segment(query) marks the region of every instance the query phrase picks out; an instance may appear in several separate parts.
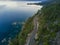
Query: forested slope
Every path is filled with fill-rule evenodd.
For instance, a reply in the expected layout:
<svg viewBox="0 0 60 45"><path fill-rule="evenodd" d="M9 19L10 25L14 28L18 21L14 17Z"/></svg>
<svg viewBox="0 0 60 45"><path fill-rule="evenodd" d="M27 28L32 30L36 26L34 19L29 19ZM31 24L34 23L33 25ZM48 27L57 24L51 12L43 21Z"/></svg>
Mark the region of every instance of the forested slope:
<svg viewBox="0 0 60 45"><path fill-rule="evenodd" d="M44 6L43 7L43 8L36 13L35 16L38 15L38 19L39 25L37 35L38 38L34 40L36 40L36 44L39 45L60 45L60 4L59 3L55 3L50 5ZM18 34L17 38L13 39L10 44L11 45L24 45L28 34L31 32L34 26L33 25L33 18L29 18L26 22L22 31L20 31L22 32Z"/></svg>
<svg viewBox="0 0 60 45"><path fill-rule="evenodd" d="M38 39L36 39L37 45L60 45L60 4L56 3L57 4L47 5L49 6L44 6L41 10L41 14L38 13L39 17L38 15L39 19L39 26L38 35Z"/></svg>

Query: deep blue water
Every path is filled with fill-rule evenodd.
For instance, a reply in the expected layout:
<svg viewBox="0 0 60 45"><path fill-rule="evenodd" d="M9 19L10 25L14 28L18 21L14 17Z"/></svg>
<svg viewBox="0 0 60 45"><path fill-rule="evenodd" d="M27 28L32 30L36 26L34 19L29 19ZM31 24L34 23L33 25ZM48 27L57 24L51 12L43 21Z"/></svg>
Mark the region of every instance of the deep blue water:
<svg viewBox="0 0 60 45"><path fill-rule="evenodd" d="M5 12L0 12L0 45L7 45L8 44L8 40L14 38L18 33L19 32L20 32L23 25L18 23L18 21L19 22L23 22L28 18L34 14L32 13L28 13L21 11L3 11ZM17 24L15 25L11 24L15 22L16 22L17 22Z"/></svg>

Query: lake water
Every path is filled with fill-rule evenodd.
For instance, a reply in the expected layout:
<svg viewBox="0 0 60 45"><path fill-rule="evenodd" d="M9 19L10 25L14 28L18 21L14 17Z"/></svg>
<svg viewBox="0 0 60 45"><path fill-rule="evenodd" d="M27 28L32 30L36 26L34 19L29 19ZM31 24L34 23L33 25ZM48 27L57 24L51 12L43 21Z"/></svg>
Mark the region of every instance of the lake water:
<svg viewBox="0 0 60 45"><path fill-rule="evenodd" d="M7 12L2 13L0 17L0 45L7 45L6 41L7 43L7 39L8 41L11 37L12 38L16 36L19 31L20 33L21 27L22 29L23 24L20 23L23 23L28 17L32 16L32 14L28 14L24 12L18 12L20 13L13 11L14 12L9 11L5 11ZM29 15L31 16L28 16Z"/></svg>
<svg viewBox="0 0 60 45"><path fill-rule="evenodd" d="M17 2L16 3L14 2L7 2L9 3L5 2L1 2L3 3L0 2L2 4L0 7L0 45L8 45L8 40L12 39L13 38L20 32L23 25L23 24L20 23L25 22L25 20L32 16L36 13L39 8L40 10L40 6L27 6L25 3L21 2L23 3L19 2L21 3ZM14 5L13 6L13 4L14 4ZM18 5L18 6L17 7L17 5Z"/></svg>

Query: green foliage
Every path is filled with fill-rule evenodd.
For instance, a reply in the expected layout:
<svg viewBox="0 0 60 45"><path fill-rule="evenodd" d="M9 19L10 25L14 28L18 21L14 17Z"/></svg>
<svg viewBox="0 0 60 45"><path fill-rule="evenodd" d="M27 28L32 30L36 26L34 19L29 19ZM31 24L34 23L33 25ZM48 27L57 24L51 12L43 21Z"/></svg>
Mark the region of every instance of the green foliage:
<svg viewBox="0 0 60 45"><path fill-rule="evenodd" d="M39 16L39 27L38 31L39 29L38 34L38 40L37 38L38 44L36 45L40 44L41 40L42 40L43 45L50 45L50 41L48 40L55 40L56 36L56 34L60 29L60 20L59 22L60 18L59 19L60 15L60 5L59 7L60 4L54 4L46 6L41 9L41 14L39 14L38 18Z"/></svg>
<svg viewBox="0 0 60 45"><path fill-rule="evenodd" d="M18 38L13 39L11 43L9 44L13 45L17 44L15 45L24 45L26 41L26 39L28 35L33 29L34 25L33 24L33 19L37 14L39 19L38 21L39 21L38 34L38 39L36 39L37 43L37 45L40 45L38 44L42 43L42 45L51 45L51 42L54 43L51 41L55 40L56 36L56 34L59 30L60 32L60 4L54 4L46 6L45 6L40 10L32 17L30 18L26 21L23 29L18 36ZM16 42L17 42L17 43L16 44Z"/></svg>
<svg viewBox="0 0 60 45"><path fill-rule="evenodd" d="M19 45L19 43L18 36L15 37L17 38L12 39L9 43L9 45Z"/></svg>
<svg viewBox="0 0 60 45"><path fill-rule="evenodd" d="M26 41L26 39L28 35L33 29L34 25L33 25L33 18L34 18L34 16L29 18L25 23L21 32L19 33L15 39L14 39L10 42L10 45L24 45ZM17 37L18 37L18 38Z"/></svg>

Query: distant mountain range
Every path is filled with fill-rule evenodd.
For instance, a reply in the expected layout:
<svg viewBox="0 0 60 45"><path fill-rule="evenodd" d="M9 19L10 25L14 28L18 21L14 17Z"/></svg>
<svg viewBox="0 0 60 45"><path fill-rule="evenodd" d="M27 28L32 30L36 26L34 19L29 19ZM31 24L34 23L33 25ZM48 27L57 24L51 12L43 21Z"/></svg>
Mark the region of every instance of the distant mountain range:
<svg viewBox="0 0 60 45"><path fill-rule="evenodd" d="M60 1L60 0L51 0L47 1L43 1L36 3L27 3L27 5L46 5L54 3L59 3Z"/></svg>

